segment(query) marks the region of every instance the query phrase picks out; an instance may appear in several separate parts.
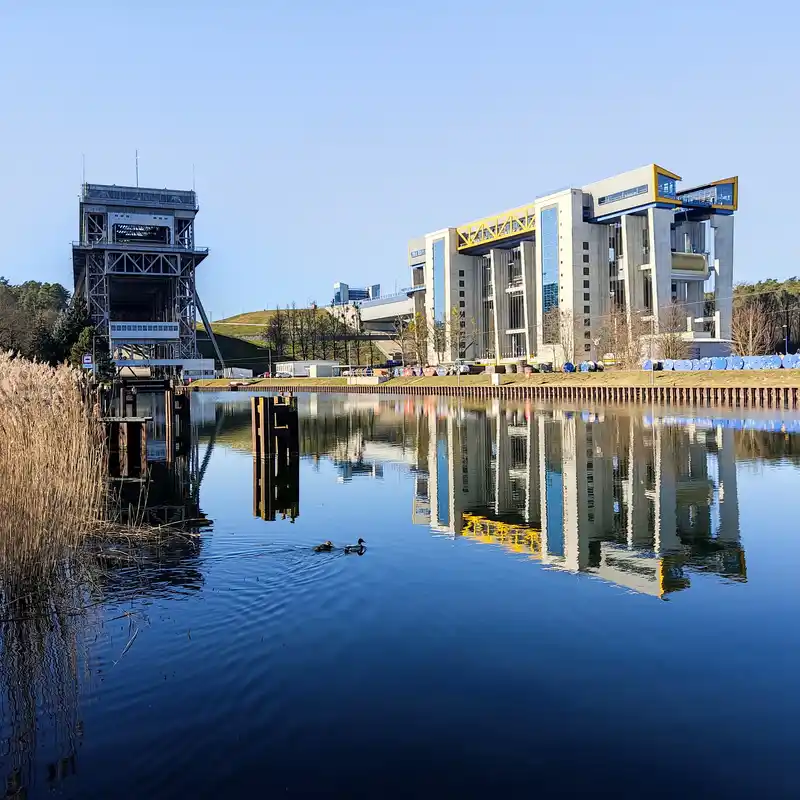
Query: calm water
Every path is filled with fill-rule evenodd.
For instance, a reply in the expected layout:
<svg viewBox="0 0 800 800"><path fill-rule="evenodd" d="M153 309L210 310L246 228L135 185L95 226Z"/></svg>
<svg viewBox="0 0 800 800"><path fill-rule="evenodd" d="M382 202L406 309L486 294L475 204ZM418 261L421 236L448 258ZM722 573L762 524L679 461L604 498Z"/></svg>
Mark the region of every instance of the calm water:
<svg viewBox="0 0 800 800"><path fill-rule="evenodd" d="M547 796L587 792L630 797L798 797L795 732L800 718L799 439L797 416L653 417L635 408L632 413L380 396L300 396L301 458L272 476L253 465L248 396L234 394L193 397L194 443L171 469L157 463L162 478L149 497L152 519L208 518L203 533L122 556L110 544L96 584L83 590L93 604L83 612L55 595L56 620L20 618L2 621L0 762L11 796L97 798L321 796ZM312 552L317 542L351 543L361 537L368 542L363 556ZM157 425L150 456L164 458Z"/></svg>

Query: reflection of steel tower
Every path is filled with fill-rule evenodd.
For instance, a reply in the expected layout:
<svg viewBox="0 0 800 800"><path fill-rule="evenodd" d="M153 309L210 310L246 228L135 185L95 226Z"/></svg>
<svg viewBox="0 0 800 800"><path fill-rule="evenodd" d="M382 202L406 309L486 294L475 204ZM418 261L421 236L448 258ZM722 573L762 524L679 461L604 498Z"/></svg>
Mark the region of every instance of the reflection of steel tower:
<svg viewBox="0 0 800 800"><path fill-rule="evenodd" d="M195 247L194 222L198 209L195 192L84 184L80 200L80 240L72 245L75 295L85 297L90 318L99 334L107 338L112 351L142 360L142 366L160 366L174 373L183 361L198 358L196 338L196 309L200 312L213 343L213 333L197 296L194 272L209 250Z"/></svg>

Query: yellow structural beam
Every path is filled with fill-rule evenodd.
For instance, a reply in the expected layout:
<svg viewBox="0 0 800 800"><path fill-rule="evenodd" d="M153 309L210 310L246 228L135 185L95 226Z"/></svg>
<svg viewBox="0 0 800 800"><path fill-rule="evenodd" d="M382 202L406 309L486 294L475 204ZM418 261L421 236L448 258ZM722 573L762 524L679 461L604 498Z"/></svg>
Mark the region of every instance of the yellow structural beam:
<svg viewBox="0 0 800 800"><path fill-rule="evenodd" d="M526 205L502 213L497 215L480 219L457 228L458 240L458 250L468 249L478 245L494 243L512 237L532 233L535 229L535 209L533 205Z"/></svg>
<svg viewBox="0 0 800 800"><path fill-rule="evenodd" d="M480 515L464 514L462 533L469 538L473 538L483 543L498 543L515 552L528 554L537 557L541 557L541 531L528 527L496 521Z"/></svg>

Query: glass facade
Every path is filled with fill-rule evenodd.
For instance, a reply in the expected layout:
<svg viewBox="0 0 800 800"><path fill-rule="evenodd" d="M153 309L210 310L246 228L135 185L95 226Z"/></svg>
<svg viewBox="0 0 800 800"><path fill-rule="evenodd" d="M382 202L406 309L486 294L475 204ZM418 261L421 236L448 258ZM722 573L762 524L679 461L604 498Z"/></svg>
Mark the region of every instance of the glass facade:
<svg viewBox="0 0 800 800"><path fill-rule="evenodd" d="M681 193L678 198L686 205L705 207L713 207L717 206L730 207L734 207L734 198L735 194L733 182L728 182Z"/></svg>
<svg viewBox="0 0 800 800"><path fill-rule="evenodd" d="M433 287L434 317L435 321L441 322L445 321L447 314L447 308L448 304L445 289L445 240L442 238L434 241L432 248L433 270Z"/></svg>
<svg viewBox="0 0 800 800"><path fill-rule="evenodd" d="M659 172L657 175L658 186L657 184L657 196L665 198L674 199L676 196L676 180Z"/></svg>
<svg viewBox="0 0 800 800"><path fill-rule="evenodd" d="M543 314L559 306L558 288L559 274L559 231L558 206L553 206L540 211L540 234L542 245L542 308Z"/></svg>

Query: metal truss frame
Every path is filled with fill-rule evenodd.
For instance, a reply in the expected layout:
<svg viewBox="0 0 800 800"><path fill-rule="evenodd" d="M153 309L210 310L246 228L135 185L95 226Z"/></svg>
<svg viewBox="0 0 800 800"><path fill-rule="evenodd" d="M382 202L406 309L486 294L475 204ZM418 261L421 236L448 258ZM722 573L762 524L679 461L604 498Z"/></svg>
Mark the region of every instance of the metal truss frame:
<svg viewBox="0 0 800 800"><path fill-rule="evenodd" d="M194 250L194 219L187 219L177 218L174 220L175 226L175 244L190 250Z"/></svg>
<svg viewBox="0 0 800 800"><path fill-rule="evenodd" d="M196 302L195 273L197 264L205 257L205 253L186 253L174 252L166 253L132 252L86 248L85 287L88 312L93 325L105 336L109 338L110 308L109 281L115 275L151 277L162 277L170 282L170 305L168 311L171 321L179 323L179 341L175 343L155 343L151 346L137 346L147 358L162 358L193 359L198 358L196 335Z"/></svg>
<svg viewBox="0 0 800 800"><path fill-rule="evenodd" d="M516 208L496 216L484 218L457 228L457 247L459 251L480 245L488 244L501 241L511 237L521 236L535 232L536 216L534 206L530 205Z"/></svg>

